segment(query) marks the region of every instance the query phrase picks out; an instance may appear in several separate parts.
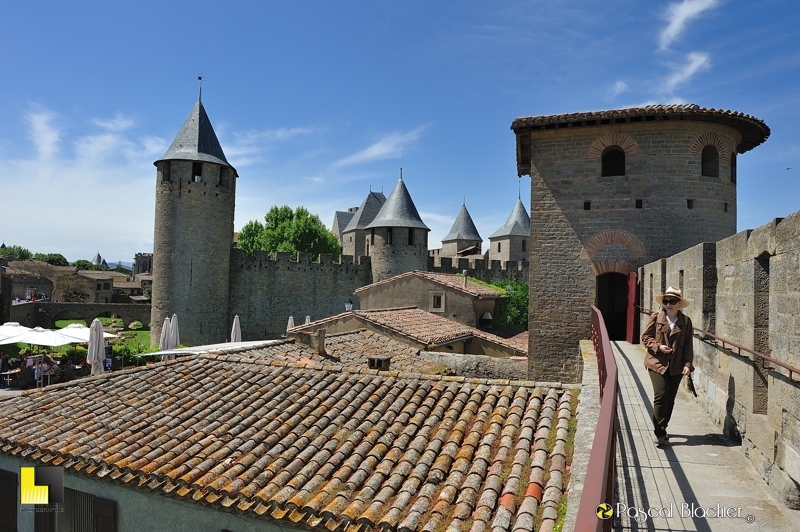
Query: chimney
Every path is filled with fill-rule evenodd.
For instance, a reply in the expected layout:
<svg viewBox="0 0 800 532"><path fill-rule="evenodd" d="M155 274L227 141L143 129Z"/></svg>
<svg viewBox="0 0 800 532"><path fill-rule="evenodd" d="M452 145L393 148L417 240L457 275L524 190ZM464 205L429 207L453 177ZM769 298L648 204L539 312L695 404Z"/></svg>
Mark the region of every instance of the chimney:
<svg viewBox="0 0 800 532"><path fill-rule="evenodd" d="M325 346L325 337L326 329L322 328L317 331L317 346L316 346L318 354L322 356L326 355Z"/></svg>

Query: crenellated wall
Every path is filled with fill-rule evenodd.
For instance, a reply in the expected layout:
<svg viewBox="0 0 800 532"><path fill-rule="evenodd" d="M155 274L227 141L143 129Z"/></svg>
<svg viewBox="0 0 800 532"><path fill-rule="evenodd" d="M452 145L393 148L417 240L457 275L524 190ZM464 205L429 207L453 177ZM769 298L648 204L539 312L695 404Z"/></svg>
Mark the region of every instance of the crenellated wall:
<svg viewBox="0 0 800 532"><path fill-rule="evenodd" d="M650 263L639 269L642 307L656 309L655 297L668 286L680 287L692 303L684 312L693 319L694 326L769 356L796 368L800 366L800 211L784 219L778 219L754 230L746 230L714 243L700 244L668 258ZM694 380L701 402L713 420L727 434L742 441L742 449L767 482L790 508L800 509L800 378L796 372L791 379L786 369L769 364L729 346L725 347L696 337Z"/></svg>
<svg viewBox="0 0 800 532"><path fill-rule="evenodd" d="M488 265L485 259L474 259L460 258L454 261L451 257L428 257L427 270L438 273L460 274L467 269L467 276L487 282L506 280L514 280L528 282L528 262L507 261L503 262L492 259Z"/></svg>
<svg viewBox="0 0 800 532"><path fill-rule="evenodd" d="M291 260L289 253L277 253L273 255L258 251L249 259L242 251L234 249L231 253L228 319L228 330L235 314L240 316L243 340L274 339L285 333L288 317L293 316L296 324L301 324L307 315L315 320L344 312L347 299L353 300L355 310L359 308L358 300L354 293L355 289L372 283L371 263L369 257L361 257L359 264L354 264L352 256L342 256L339 262L334 262L330 254L322 254L319 261L313 261L310 253L300 253L296 261Z"/></svg>

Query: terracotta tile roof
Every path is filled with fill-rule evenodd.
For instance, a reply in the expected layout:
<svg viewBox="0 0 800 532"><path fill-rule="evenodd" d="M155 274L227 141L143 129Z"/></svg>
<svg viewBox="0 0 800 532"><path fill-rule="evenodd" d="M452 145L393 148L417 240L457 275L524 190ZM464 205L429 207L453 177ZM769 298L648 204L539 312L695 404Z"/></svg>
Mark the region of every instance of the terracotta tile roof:
<svg viewBox="0 0 800 532"><path fill-rule="evenodd" d="M427 345L435 344L439 345L462 339L468 339L472 337L476 329L420 309L416 307L408 307L406 308L363 310L355 311L359 317Z"/></svg>
<svg viewBox="0 0 800 532"><path fill-rule="evenodd" d="M439 273L416 270L356 289L354 293L358 293L376 286L393 282L411 276L418 276L429 280L441 285L449 287L470 295L483 299L501 298L505 296L504 290L476 282L468 277L465 287L463 275Z"/></svg>
<svg viewBox="0 0 800 532"><path fill-rule="evenodd" d="M365 532L378 529L408 531L463 530L497 532L531 530L537 511L542 513L548 526L563 492L571 391L528 382L411 375L363 369L351 372L264 360L236 361L229 355L200 354L143 368L122 371L0 398L0 452L24 457L37 463L62 466L75 473L227 511L315 530ZM556 431L555 445L548 445L550 431Z"/></svg>
<svg viewBox="0 0 800 532"><path fill-rule="evenodd" d="M738 130L742 135L742 140L738 146L738 152L743 153L763 143L770 136L770 129L762 120L740 112L711 108L703 108L695 104L667 104L623 109L553 115L523 117L515 119L512 123L511 129L515 131L529 129L537 129L584 122L610 124L612 119L617 123L640 119L644 117L664 118L722 123Z"/></svg>
<svg viewBox="0 0 800 532"><path fill-rule="evenodd" d="M478 337L501 346L521 356L527 356L528 343L508 338L504 338L483 330L471 327L415 307L403 307L399 308L360 310L341 314L296 327L290 330L296 332L311 331L350 316L369 322L379 327L410 339L414 342L426 345L442 345L456 341Z"/></svg>
<svg viewBox="0 0 800 532"><path fill-rule="evenodd" d="M363 328L355 331L325 335L325 349L327 356L318 355L316 350L298 341L290 341L277 345L249 351L242 356L303 363L311 367L333 366L341 369L345 367L356 370L368 367L368 356L378 354L391 356L391 370L424 374L433 374L437 364L419 358L419 349L384 335Z"/></svg>
<svg viewBox="0 0 800 532"><path fill-rule="evenodd" d="M81 270L76 273L81 276L93 279L101 280L110 279L114 279L127 280L127 275L122 273L111 270Z"/></svg>

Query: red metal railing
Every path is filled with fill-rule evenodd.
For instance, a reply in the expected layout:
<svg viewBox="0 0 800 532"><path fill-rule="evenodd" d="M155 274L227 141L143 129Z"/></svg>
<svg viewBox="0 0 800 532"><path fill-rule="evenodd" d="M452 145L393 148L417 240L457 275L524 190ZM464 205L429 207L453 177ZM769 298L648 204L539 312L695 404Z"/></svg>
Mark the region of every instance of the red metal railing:
<svg viewBox="0 0 800 532"><path fill-rule="evenodd" d="M710 338L715 342L721 343L723 348L730 346L736 348L740 357L743 351L772 364L783 368L788 371L790 381L794 381L793 374L800 374L800 369L787 364L767 355L741 345L732 341L716 335L693 326L693 332L699 336L701 340L706 341ZM640 313L652 314L654 311L639 306ZM764 366L766 370L771 368Z"/></svg>
<svg viewBox="0 0 800 532"><path fill-rule="evenodd" d="M616 363L602 315L597 307L591 306L591 332L598 363L600 391L600 411L587 469L586 478L576 518L575 530L581 532L612 530L613 519L599 519L597 513L598 504L605 503L613 506L616 466L616 439L618 379Z"/></svg>

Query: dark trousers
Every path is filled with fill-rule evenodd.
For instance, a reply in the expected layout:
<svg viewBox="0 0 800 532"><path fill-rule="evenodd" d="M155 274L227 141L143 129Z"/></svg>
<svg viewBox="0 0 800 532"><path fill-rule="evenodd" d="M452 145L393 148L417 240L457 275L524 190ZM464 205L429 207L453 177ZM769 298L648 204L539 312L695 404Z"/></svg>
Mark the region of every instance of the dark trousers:
<svg viewBox="0 0 800 532"><path fill-rule="evenodd" d="M670 375L668 371L663 375L648 369L654 392L653 405L653 416L654 432L656 436L665 436L667 427L670 420L674 405L676 395L683 375Z"/></svg>

